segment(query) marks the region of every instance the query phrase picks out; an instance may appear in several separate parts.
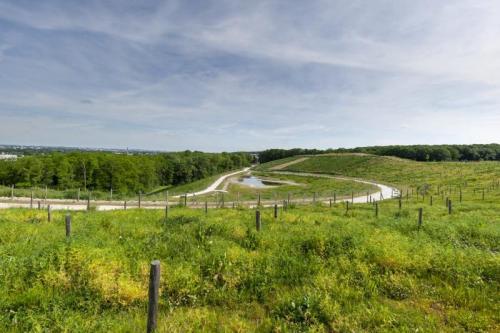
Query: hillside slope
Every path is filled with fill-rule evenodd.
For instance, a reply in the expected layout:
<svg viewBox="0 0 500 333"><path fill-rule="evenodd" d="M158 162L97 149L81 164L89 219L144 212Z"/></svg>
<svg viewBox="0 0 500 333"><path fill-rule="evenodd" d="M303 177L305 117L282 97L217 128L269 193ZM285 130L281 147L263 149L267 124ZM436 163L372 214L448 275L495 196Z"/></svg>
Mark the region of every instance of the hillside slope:
<svg viewBox="0 0 500 333"><path fill-rule="evenodd" d="M400 186L420 186L425 184L438 185L443 185L487 187L499 180L500 176L500 162L418 162L392 157L378 156L366 154L328 154L308 156L305 160L303 156L297 156L293 159L304 159L294 164L292 158L261 165L260 168L264 170L278 167L282 164L287 163L285 167L279 170L286 171L321 173L376 180Z"/></svg>

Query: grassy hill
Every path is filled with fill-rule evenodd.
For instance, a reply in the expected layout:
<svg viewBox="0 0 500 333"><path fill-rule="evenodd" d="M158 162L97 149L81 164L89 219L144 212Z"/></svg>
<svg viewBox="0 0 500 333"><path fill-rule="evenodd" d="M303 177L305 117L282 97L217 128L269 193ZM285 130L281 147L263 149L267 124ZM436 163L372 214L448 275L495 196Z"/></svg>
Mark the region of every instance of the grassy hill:
<svg viewBox="0 0 500 333"><path fill-rule="evenodd" d="M392 157L378 156L366 154L327 154L325 155L314 155L298 163L291 164L281 171L322 173L355 177L375 180L395 185L400 187L430 185L435 187L440 186L474 186L478 188L486 188L500 181L500 162L419 162ZM279 165L303 158L304 156L295 157L263 164L259 168L263 170L269 170Z"/></svg>
<svg viewBox="0 0 500 333"><path fill-rule="evenodd" d="M272 209L261 209L263 226L260 232L255 231L255 211L251 209L212 209L205 215L204 211L178 207L172 208L166 221L163 211L133 209L125 211L73 213L72 238L66 239L64 228L64 212L53 212L53 222L48 222L44 211L24 209L0 210L0 332L145 332L149 265L154 258L161 261L160 299L158 325L159 332L222 332L226 331L253 332L498 332L500 328L500 257L500 187L488 186L484 199L471 188L495 183L499 164L487 163L419 163L384 157L332 155L290 164L286 169L370 178L397 184L430 183L434 187L440 184L468 184L461 203L457 191L445 193L453 202L452 214L448 213L443 196L435 196L432 207L428 196L405 196L400 209L398 199L378 202L378 217L372 204L356 204L347 211L345 204L327 205L291 206L274 220ZM423 225L417 226L419 208L423 208Z"/></svg>

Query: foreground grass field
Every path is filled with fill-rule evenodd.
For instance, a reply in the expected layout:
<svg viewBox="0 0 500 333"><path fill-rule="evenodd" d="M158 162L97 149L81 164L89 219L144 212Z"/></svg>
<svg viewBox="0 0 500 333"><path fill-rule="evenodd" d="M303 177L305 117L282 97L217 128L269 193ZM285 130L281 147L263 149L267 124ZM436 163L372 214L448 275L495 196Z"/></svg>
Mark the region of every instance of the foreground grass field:
<svg viewBox="0 0 500 333"><path fill-rule="evenodd" d="M172 209L167 221L161 211L132 210L126 211L78 213L73 214L73 237L66 239L64 233L64 212L55 212L52 223L47 222L45 213L34 210L9 210L0 212L0 332L145 332L149 262L158 258L162 264L159 332L211 331L307 331L318 332L341 331L433 331L494 332L500 329L499 306L500 262L498 255L500 241L499 194L493 191L485 200L472 200L455 205L452 215L448 215L444 203L436 201L432 207L413 198L404 202L400 212L396 200L380 202L378 219L371 204L356 205L348 213L341 203L332 208L320 206L292 207L274 220L271 210L263 210L263 230L256 233L254 210L227 209L211 210L206 217L203 211L180 208ZM417 227L417 207L424 207L424 222L420 232Z"/></svg>

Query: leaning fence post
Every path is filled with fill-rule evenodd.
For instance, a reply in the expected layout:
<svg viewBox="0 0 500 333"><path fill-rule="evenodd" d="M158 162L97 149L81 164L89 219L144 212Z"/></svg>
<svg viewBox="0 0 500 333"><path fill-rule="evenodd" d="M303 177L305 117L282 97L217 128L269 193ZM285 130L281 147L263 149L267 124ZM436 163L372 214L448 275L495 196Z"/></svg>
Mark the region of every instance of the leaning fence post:
<svg viewBox="0 0 500 333"><path fill-rule="evenodd" d="M418 213L418 229L419 231L422 225L423 215L423 208L419 208Z"/></svg>
<svg viewBox="0 0 500 333"><path fill-rule="evenodd" d="M47 212L48 222L51 222L51 208L50 203L47 207Z"/></svg>
<svg viewBox="0 0 500 333"><path fill-rule="evenodd" d="M68 237L68 239L71 235L71 218L70 214L67 214L65 217L66 233L66 237Z"/></svg>
<svg viewBox="0 0 500 333"><path fill-rule="evenodd" d="M150 270L149 291L148 313L147 324L147 333L151 333L155 331L157 327L157 318L159 295L160 273L160 260L155 260L151 262Z"/></svg>
<svg viewBox="0 0 500 333"><path fill-rule="evenodd" d="M259 231L261 230L261 218L260 211L258 210L256 210L256 230Z"/></svg>

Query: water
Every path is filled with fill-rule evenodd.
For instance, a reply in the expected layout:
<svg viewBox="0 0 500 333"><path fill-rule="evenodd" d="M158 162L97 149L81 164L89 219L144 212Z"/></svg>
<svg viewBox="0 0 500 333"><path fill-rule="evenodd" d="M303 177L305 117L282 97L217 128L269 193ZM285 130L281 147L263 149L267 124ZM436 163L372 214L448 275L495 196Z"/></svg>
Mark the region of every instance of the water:
<svg viewBox="0 0 500 333"><path fill-rule="evenodd" d="M238 182L242 185L243 185L256 188L264 188L269 186L278 185L279 185L279 183L266 180L263 180L257 177L253 176L247 176L238 180Z"/></svg>

